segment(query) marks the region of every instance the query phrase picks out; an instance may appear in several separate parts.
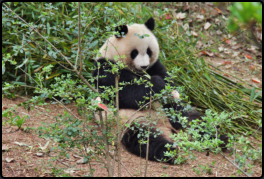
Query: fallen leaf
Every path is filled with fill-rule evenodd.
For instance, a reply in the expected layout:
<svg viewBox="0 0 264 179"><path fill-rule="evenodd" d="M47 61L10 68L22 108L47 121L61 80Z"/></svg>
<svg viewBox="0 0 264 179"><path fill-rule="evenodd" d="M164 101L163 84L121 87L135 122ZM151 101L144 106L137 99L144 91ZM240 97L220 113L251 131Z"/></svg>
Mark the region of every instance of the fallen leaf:
<svg viewBox="0 0 264 179"><path fill-rule="evenodd" d="M201 13L204 14L205 12L205 10L203 9L201 9Z"/></svg>
<svg viewBox="0 0 264 179"><path fill-rule="evenodd" d="M184 12L185 11L189 9L189 6L185 5L183 8Z"/></svg>
<svg viewBox="0 0 264 179"><path fill-rule="evenodd" d="M218 50L220 52L224 51L224 49L221 45L220 47L219 45Z"/></svg>
<svg viewBox="0 0 264 179"><path fill-rule="evenodd" d="M37 153L35 154L39 157L43 156L43 153Z"/></svg>
<svg viewBox="0 0 264 179"><path fill-rule="evenodd" d="M252 78L252 81L256 83L260 83L260 80L256 78Z"/></svg>
<svg viewBox="0 0 264 179"><path fill-rule="evenodd" d="M196 32L192 31L191 30L191 34L195 37L198 37L198 34Z"/></svg>
<svg viewBox="0 0 264 179"><path fill-rule="evenodd" d="M213 3L207 2L206 1L205 5L213 7Z"/></svg>
<svg viewBox="0 0 264 179"><path fill-rule="evenodd" d="M250 48L246 48L246 50L253 53L257 53L256 48L255 46L250 46Z"/></svg>
<svg viewBox="0 0 264 179"><path fill-rule="evenodd" d="M234 67L231 68L234 70L239 71L240 69L239 68L234 66Z"/></svg>
<svg viewBox="0 0 264 179"><path fill-rule="evenodd" d="M182 26L185 31L187 31L189 28L189 24L187 23Z"/></svg>
<svg viewBox="0 0 264 179"><path fill-rule="evenodd" d="M73 157L78 158L84 158L79 156L77 156L79 155L72 154Z"/></svg>
<svg viewBox="0 0 264 179"><path fill-rule="evenodd" d="M239 57L237 56L241 53L239 52L235 52L234 50L232 57Z"/></svg>
<svg viewBox="0 0 264 179"><path fill-rule="evenodd" d="M252 59L252 57L250 55L246 54L245 53L245 57L249 58L247 59Z"/></svg>
<svg viewBox="0 0 264 179"><path fill-rule="evenodd" d="M211 57L215 55L214 54L213 52L209 53L211 52L201 51L202 53Z"/></svg>
<svg viewBox="0 0 264 179"><path fill-rule="evenodd" d="M230 40L225 38L224 37L225 42L230 45Z"/></svg>
<svg viewBox="0 0 264 179"><path fill-rule="evenodd" d="M183 13L179 12L178 14L177 12L176 19L185 19L186 15L186 13Z"/></svg>
<svg viewBox="0 0 264 179"><path fill-rule="evenodd" d="M9 109L5 106L2 106L2 110Z"/></svg>
<svg viewBox="0 0 264 179"><path fill-rule="evenodd" d="M239 44L237 44L231 47L231 48L235 50L241 47L241 45Z"/></svg>
<svg viewBox="0 0 264 179"><path fill-rule="evenodd" d="M256 70L255 65L251 65L250 68L251 70L255 70L255 68Z"/></svg>
<svg viewBox="0 0 264 179"><path fill-rule="evenodd" d="M5 161L9 163L15 160L13 159L15 158L8 158L8 157L4 160L7 160Z"/></svg>
<svg viewBox="0 0 264 179"><path fill-rule="evenodd" d="M78 160L77 163L78 164L83 164L88 162L84 162L84 158L82 158Z"/></svg>
<svg viewBox="0 0 264 179"><path fill-rule="evenodd" d="M74 170L76 169L69 168L63 171L66 173L70 173L69 174L76 172Z"/></svg>
<svg viewBox="0 0 264 179"><path fill-rule="evenodd" d="M227 77L230 77L230 75L226 74L225 72L223 75Z"/></svg>
<svg viewBox="0 0 264 179"><path fill-rule="evenodd" d="M210 28L211 24L208 22L206 22L204 26L205 31L206 30Z"/></svg>
<svg viewBox="0 0 264 179"><path fill-rule="evenodd" d="M215 21L215 22L218 26L221 22L222 21L216 18ZM219 35L219 34L218 33L218 35Z"/></svg>
<svg viewBox="0 0 264 179"><path fill-rule="evenodd" d="M196 18L200 20L203 20L204 19L204 15L197 15Z"/></svg>
<svg viewBox="0 0 264 179"><path fill-rule="evenodd" d="M41 145L42 144L39 144L39 148L42 150L46 149L50 141L48 141L43 148Z"/></svg>
<svg viewBox="0 0 264 179"><path fill-rule="evenodd" d="M167 14L165 18L165 20L167 20L171 19L170 14Z"/></svg>
<svg viewBox="0 0 264 179"><path fill-rule="evenodd" d="M227 69L231 68L231 65L226 65L225 68Z"/></svg>
<svg viewBox="0 0 264 179"><path fill-rule="evenodd" d="M215 7L214 9L218 11L219 15L220 14L223 12L221 10Z"/></svg>
<svg viewBox="0 0 264 179"><path fill-rule="evenodd" d="M223 14L222 17L224 20L228 20L228 18L226 18Z"/></svg>
<svg viewBox="0 0 264 179"><path fill-rule="evenodd" d="M232 64L232 62L224 61L221 62L224 64Z"/></svg>
<svg viewBox="0 0 264 179"><path fill-rule="evenodd" d="M210 16L213 17L218 16L219 12L215 10L211 10L210 12Z"/></svg>
<svg viewBox="0 0 264 179"><path fill-rule="evenodd" d="M227 48L224 48L224 53L226 54L230 54L231 52L231 50Z"/></svg>
<svg viewBox="0 0 264 179"><path fill-rule="evenodd" d="M13 142L16 144L20 146L26 146L32 148L32 146L30 146L24 143L20 142Z"/></svg>
<svg viewBox="0 0 264 179"><path fill-rule="evenodd" d="M5 145L3 146L2 147L2 151L6 151L10 148L9 147Z"/></svg>
<svg viewBox="0 0 264 179"><path fill-rule="evenodd" d="M260 31L261 32L257 32L256 34L257 40L258 38L261 42L262 40L262 32Z"/></svg>

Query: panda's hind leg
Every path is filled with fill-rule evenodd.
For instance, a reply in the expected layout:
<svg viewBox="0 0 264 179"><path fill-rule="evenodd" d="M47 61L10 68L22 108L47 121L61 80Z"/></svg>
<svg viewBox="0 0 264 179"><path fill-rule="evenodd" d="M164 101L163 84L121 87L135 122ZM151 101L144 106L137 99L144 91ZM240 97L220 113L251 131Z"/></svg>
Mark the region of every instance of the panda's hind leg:
<svg viewBox="0 0 264 179"><path fill-rule="evenodd" d="M172 141L167 138L164 134L159 134L161 135L154 136L154 133L157 133L156 129L150 129L151 133L149 137L149 151L148 160L155 161L164 161L170 163L174 162L173 161L170 157L164 155L165 152L171 150L167 148L164 146L167 144L173 144ZM135 126L134 125L134 130L129 129L124 135L122 139L122 143L129 152L143 158L146 158L147 150L147 144L140 144L139 141L142 137L138 138L138 135L142 133L140 129ZM141 129L146 130L147 130L147 128L142 126L140 126ZM145 141L147 141L147 137L143 137L144 140Z"/></svg>
<svg viewBox="0 0 264 179"><path fill-rule="evenodd" d="M176 104L172 105L170 104L166 104L162 106L166 108L173 107L175 111L181 111L182 115L188 117L188 123L189 123L193 120L199 119L201 121L203 120L202 117L204 115L195 110L187 111L183 111L183 107ZM220 135L220 140L224 142L218 146L221 147L223 152L225 152L227 149L226 145L228 144L228 139L229 139L227 135L224 134ZM170 119L169 121L171 125L174 129L178 130L182 129L182 125L180 124L177 115L176 117L173 121L173 119ZM201 130L199 133L202 137L205 133L206 132L201 132ZM211 136L211 139L215 138L215 136ZM189 124L188 125L189 127Z"/></svg>

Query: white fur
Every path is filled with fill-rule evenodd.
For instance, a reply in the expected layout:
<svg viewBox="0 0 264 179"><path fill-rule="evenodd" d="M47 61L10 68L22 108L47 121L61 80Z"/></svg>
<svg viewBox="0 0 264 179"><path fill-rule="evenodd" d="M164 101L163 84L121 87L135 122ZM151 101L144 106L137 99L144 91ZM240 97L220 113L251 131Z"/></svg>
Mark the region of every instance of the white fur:
<svg viewBox="0 0 264 179"><path fill-rule="evenodd" d="M110 37L104 44L100 49L99 51L101 55L99 56L98 54L97 59L100 57L108 58L109 60L113 60L115 55L120 55L121 58L124 54L126 58L121 59L120 57L119 60L121 60L127 65L130 70L142 71L142 68L139 66L149 66L148 68L157 61L159 53L159 46L156 38L152 32L144 25L146 24L134 24L130 26L126 26L128 27L128 32L125 36L125 37L116 38L115 36ZM138 51L138 56L133 60L130 55L132 50L134 50L135 49L139 50ZM145 34L149 34L149 37L145 37L141 40L138 36L134 35L135 33L140 35L141 36ZM147 50L149 47L152 52L151 58L148 57Z"/></svg>

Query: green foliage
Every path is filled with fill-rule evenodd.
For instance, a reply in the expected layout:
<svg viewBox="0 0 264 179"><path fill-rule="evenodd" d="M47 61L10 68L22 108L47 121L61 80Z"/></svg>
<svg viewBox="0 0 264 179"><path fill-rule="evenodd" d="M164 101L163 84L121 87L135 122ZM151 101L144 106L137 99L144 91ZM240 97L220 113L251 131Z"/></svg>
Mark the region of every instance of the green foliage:
<svg viewBox="0 0 264 179"><path fill-rule="evenodd" d="M25 122L27 117L28 118L30 117L28 116L23 116L22 119L19 115L15 115L14 112L15 111L13 107L10 109L9 109L2 111L2 117L4 117L8 119L7 121L3 121L2 123L4 126L7 122L8 123L12 126L17 126L19 130Z"/></svg>
<svg viewBox="0 0 264 179"><path fill-rule="evenodd" d="M230 6L229 9L231 13L231 15L229 18L228 25L228 29L231 31L235 31L239 29L239 26L247 27L251 26L254 22L258 22L258 23L262 24L262 4L259 2L236 2Z"/></svg>
<svg viewBox="0 0 264 179"><path fill-rule="evenodd" d="M208 167L208 166L206 163L205 166L203 166L199 164L198 165L199 169L197 168L192 167L194 168L192 168L194 172L197 172L195 173L199 176L202 174L200 173L205 173L209 175L213 174L212 173L212 168Z"/></svg>

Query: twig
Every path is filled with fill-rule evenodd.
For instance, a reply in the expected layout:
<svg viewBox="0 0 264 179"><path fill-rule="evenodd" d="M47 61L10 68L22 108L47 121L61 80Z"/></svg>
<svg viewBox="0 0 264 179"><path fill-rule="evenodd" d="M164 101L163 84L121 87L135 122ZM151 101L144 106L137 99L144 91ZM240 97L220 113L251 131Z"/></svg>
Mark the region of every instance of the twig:
<svg viewBox="0 0 264 179"><path fill-rule="evenodd" d="M63 162L58 159L56 159L57 161L70 168L70 166Z"/></svg>
<svg viewBox="0 0 264 179"><path fill-rule="evenodd" d="M150 126L148 126L148 137L147 144L146 159L145 172L144 177L146 177L147 173L148 160L149 150L149 139L150 133L149 135L150 131L149 130ZM150 100L149 115L149 119L151 119L151 110L152 112L151 108L151 104L152 100L151 102L152 96L150 91Z"/></svg>
<svg viewBox="0 0 264 179"><path fill-rule="evenodd" d="M113 177L112 171L111 168L111 164L109 156L110 155L109 150L108 141L106 128L104 123L102 115L102 111L100 109L99 113L100 121L103 132L103 139L105 146L105 150L107 162L107 168L109 177Z"/></svg>
<svg viewBox="0 0 264 179"><path fill-rule="evenodd" d="M120 162L121 164L129 174L133 177L134 177L126 167L120 160ZM113 158L113 157L110 153L111 158ZM115 161L117 161L116 158Z"/></svg>
<svg viewBox="0 0 264 179"><path fill-rule="evenodd" d="M247 176L250 177L247 173L246 173L240 168L226 157L221 151L220 154L232 164L243 173Z"/></svg>

